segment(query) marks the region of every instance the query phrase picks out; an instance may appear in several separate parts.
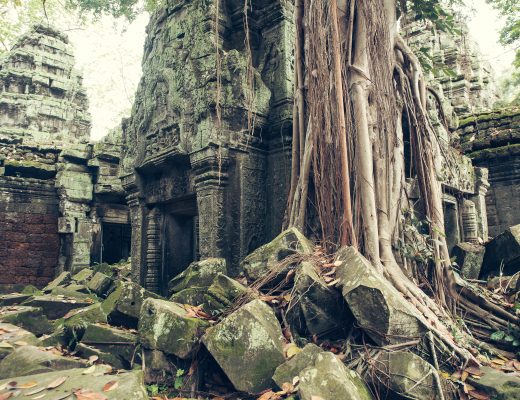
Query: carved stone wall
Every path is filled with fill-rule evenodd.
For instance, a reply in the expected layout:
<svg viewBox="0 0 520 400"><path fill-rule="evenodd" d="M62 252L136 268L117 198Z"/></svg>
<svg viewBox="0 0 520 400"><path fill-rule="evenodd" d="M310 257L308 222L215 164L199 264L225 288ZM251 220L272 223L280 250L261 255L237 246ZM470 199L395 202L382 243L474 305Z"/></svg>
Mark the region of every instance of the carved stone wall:
<svg viewBox="0 0 520 400"><path fill-rule="evenodd" d="M486 199L490 236L496 236L509 227L520 223L520 109L506 109L487 113L483 113L461 120L457 133L460 138L460 146L472 159L474 164L489 169L489 182L490 186Z"/></svg>

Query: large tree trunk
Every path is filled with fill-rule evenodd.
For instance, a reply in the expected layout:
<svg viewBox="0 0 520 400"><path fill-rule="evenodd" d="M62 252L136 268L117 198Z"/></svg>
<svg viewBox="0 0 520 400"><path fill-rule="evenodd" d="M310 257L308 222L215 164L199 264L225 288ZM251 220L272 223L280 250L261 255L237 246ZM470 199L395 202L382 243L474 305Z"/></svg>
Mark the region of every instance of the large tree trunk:
<svg viewBox="0 0 520 400"><path fill-rule="evenodd" d="M463 310L476 318L492 319L494 326L504 327L509 322L518 322L518 318L482 298L465 285L459 285L451 267L444 232L442 189L435 170L440 153L434 150L435 133L429 121L426 106L426 84L418 60L398 35L395 14L395 0L384 0L383 5L375 0L342 0L338 6L337 0L297 0L296 93L294 123L298 124L293 136L297 141L292 156L298 156L299 166L293 159L293 173L299 173L298 181L293 177L289 208L290 224L303 228L309 190L305 187L313 181L318 214L324 242L332 251L331 243L349 243L358 247L417 310L417 314L441 342L465 361L475 361L472 355L454 342L450 329L457 329L450 316L452 312ZM432 288L436 301L426 295L405 272L401 257L396 257L394 244L401 231L400 212L409 203L404 190L404 172L403 115L407 116L410 133L414 167L424 209L430 222L430 240L434 247ZM302 82L308 82L308 87L303 91ZM307 125L303 137L304 120ZM300 53L305 48L305 57Z"/></svg>

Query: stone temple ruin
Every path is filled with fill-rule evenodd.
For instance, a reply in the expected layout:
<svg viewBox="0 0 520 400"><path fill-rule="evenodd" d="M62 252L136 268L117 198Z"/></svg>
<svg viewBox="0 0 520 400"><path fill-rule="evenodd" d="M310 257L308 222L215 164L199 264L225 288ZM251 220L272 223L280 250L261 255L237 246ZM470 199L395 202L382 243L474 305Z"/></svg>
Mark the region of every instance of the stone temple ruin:
<svg viewBox="0 0 520 400"><path fill-rule="evenodd" d="M210 257L225 257L233 276L239 274L241 260L253 250L275 237L280 232L289 184L293 81L292 60L293 21L290 5L283 1L255 3L246 35L241 2L228 1L215 30L205 2L197 1L156 12L149 25L143 64L143 74L131 116L99 143L89 144L90 122L87 97L79 75L74 69L73 51L65 35L40 25L24 36L0 61L0 118L1 170L0 181L1 265L0 284L34 283L41 286L62 270L76 271L102 261L111 263L131 257L134 279L156 293L167 293L167 283L194 261ZM435 30L430 24L412 22L402 28L410 45L427 53L430 61L429 79L433 89L429 94L431 116L439 134L438 149L445 157L438 170L443 181L446 226L450 250L460 242L482 243L520 220L517 212L518 165L515 149L519 129L517 112L490 112L497 97L490 66L479 63L478 51L466 34L454 37ZM412 170L408 171L411 197L418 196ZM214 47L218 30L218 44L225 50L218 60ZM251 55L244 47L246 36L251 42ZM445 129L441 119L446 119L450 130Z"/></svg>
<svg viewBox="0 0 520 400"><path fill-rule="evenodd" d="M17 41L12 50L0 59L0 272L0 285L27 284L44 285L62 270L79 270L102 260L116 262L128 256L130 247L130 230L128 209L125 202L125 194L117 174L122 143L120 131L111 133L101 143L90 145L90 119L87 95L82 86L82 78L74 68L73 50L66 36L50 28L37 26Z"/></svg>
<svg viewBox="0 0 520 400"><path fill-rule="evenodd" d="M145 48L142 75L131 116L98 143L90 143L90 120L87 97L67 36L51 28L38 25L18 40L11 51L0 57L0 293L0 318L0 397L19 391L27 399L30 393L75 394L77 398L149 399L144 384L166 384L191 394L197 389L207 393L255 393L277 387L302 399L373 399L367 384L407 398L443 398L432 389L447 379L436 370L450 363L438 358L430 330L405 298L353 247L341 247L334 262L320 258L313 243L294 227L280 234L290 179L293 98L293 6L289 0L255 1L246 25L241 0L226 0L215 24L213 2L197 0L169 2L151 16ZM402 26L407 42L430 59L428 105L443 161L436 171L442 181L447 242L463 277L474 279L518 271L520 256L520 142L520 110L493 110L497 98L490 67L484 64L466 34L454 37L435 30L431 25L414 22ZM468 373L466 383L505 398L518 398L519 378L485 366L482 374ZM364 380L336 355L354 333L360 338L349 357L360 361L368 348L393 350L380 353L381 376ZM410 134L404 126L407 191L412 200L419 197L410 151ZM508 297L509 304L518 301L519 275ZM297 252L301 260L282 263ZM506 367L520 371L512 359ZM272 297L272 284L281 289ZM331 267L334 277L321 272ZM254 286L266 276L265 286Z"/></svg>

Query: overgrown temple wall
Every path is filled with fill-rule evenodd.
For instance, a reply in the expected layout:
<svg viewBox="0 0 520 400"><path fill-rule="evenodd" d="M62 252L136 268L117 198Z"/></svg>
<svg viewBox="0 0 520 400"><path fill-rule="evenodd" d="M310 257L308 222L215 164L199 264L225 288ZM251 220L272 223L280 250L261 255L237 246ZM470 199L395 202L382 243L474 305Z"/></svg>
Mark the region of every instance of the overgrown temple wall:
<svg viewBox="0 0 520 400"><path fill-rule="evenodd" d="M505 109L492 112L476 114L461 120L457 133L460 138L461 149L472 158L474 164L488 169L490 186L487 198L488 219L490 235L496 236L512 225L520 224L520 109Z"/></svg>
<svg viewBox="0 0 520 400"><path fill-rule="evenodd" d="M82 77L74 68L74 58L72 48L64 34L45 26L36 26L16 42L12 50L0 58L0 220L2 224L0 247L0 285L9 285L18 283L43 285L62 270L78 270L89 266L99 251L95 245L104 219L117 218L119 223L128 222L128 212L118 174L121 134L116 138L111 136L95 146L90 143L90 119L87 96L82 84Z"/></svg>

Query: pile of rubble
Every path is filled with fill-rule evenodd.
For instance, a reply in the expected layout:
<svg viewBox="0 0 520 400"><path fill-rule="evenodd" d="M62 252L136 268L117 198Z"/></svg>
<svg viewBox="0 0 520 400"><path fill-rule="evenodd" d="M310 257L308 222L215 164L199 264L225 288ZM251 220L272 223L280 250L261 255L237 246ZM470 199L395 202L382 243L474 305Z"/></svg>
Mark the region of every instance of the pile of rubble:
<svg viewBox="0 0 520 400"><path fill-rule="evenodd" d="M400 293L384 279L355 248L342 248L333 259L327 258L297 230L290 229L246 257L242 264L243 277L229 278L225 259L206 259L192 264L169 283L170 299L163 298L132 282L128 265L101 265L75 273L64 272L42 290L28 287L21 293L0 296L0 399L144 399L151 398L243 399L258 398L263 400L294 399L306 400L371 399L381 395L413 399L442 399L441 390L476 399L520 399L520 362L512 357L489 358L479 354L479 360L488 366L451 370L428 347L429 332Z"/></svg>

